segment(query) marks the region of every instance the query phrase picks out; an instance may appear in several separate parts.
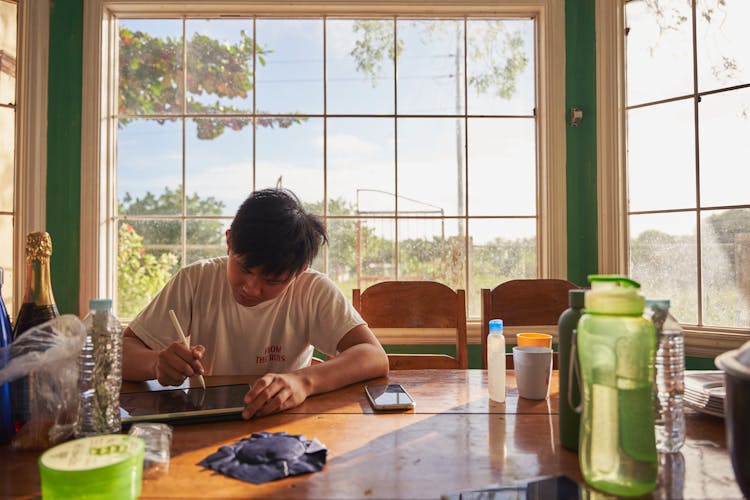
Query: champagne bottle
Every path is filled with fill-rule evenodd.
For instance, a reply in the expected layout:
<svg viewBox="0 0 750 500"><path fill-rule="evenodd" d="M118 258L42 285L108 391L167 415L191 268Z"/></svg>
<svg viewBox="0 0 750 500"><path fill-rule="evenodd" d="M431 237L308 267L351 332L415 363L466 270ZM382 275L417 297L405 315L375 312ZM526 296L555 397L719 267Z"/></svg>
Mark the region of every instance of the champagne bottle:
<svg viewBox="0 0 750 500"><path fill-rule="evenodd" d="M26 247L26 277L23 301L17 316L13 331L13 341L31 328L59 316L52 290L50 274L50 257L52 253L52 245L50 235L46 232L35 232L27 234ZM29 395L30 386L28 377L23 377L11 383L13 422L16 433L29 419Z"/></svg>

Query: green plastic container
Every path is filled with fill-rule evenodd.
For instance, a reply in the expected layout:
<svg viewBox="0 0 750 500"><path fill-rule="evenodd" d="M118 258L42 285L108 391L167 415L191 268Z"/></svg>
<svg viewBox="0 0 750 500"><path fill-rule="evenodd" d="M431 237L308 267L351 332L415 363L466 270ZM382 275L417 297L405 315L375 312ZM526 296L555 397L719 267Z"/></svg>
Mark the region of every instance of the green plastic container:
<svg viewBox="0 0 750 500"><path fill-rule="evenodd" d="M63 443L44 452L39 459L42 493L44 499L78 499L127 500L136 499L140 494L141 490L144 450L144 443L142 439L127 435L112 434L88 437Z"/></svg>
<svg viewBox="0 0 750 500"><path fill-rule="evenodd" d="M579 460L582 473L587 483L604 492L621 496L636 496L648 493L657 485L658 465L654 431L653 398L656 334L653 324L642 316L645 300L638 292L640 284L625 277L608 275L591 275L591 289L585 293L585 310L578 323L576 344L581 371L583 399L579 447Z"/></svg>

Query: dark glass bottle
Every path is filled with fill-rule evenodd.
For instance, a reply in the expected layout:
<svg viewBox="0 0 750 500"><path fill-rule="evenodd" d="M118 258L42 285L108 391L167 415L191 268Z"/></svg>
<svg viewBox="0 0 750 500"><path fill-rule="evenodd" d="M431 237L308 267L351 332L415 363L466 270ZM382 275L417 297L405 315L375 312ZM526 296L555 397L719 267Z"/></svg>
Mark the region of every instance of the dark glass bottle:
<svg viewBox="0 0 750 500"><path fill-rule="evenodd" d="M573 451L578 451L580 416L575 407L580 404L580 390L577 378L574 371L575 360L571 360L573 332L577 327L583 309L585 290L581 289L569 290L569 308L564 311L559 318L558 327L559 357L559 385L560 389L559 412L559 433L562 446Z"/></svg>
<svg viewBox="0 0 750 500"><path fill-rule="evenodd" d="M9 443L13 435L13 424L11 410L10 382L0 385L0 445ZM5 349L12 341L12 335L9 318L2 296L2 287L4 280L4 270L0 267L0 349ZM7 363L8 359L2 359L1 367ZM7 351L3 351L3 356L8 356Z"/></svg>
<svg viewBox="0 0 750 500"><path fill-rule="evenodd" d="M35 232L27 234L26 247L26 280L23 301L17 316L13 331L13 341L29 329L52 319L59 315L52 290L50 272L50 257L52 253L52 245L50 235L46 232ZM13 423L16 433L29 419L29 377L23 377L11 383Z"/></svg>

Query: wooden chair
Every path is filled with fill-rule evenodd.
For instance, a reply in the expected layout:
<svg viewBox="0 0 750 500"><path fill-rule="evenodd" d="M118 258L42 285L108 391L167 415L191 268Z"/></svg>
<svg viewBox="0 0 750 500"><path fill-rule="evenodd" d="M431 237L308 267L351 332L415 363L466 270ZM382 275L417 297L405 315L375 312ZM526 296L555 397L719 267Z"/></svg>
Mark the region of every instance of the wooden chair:
<svg viewBox="0 0 750 500"><path fill-rule="evenodd" d="M468 363L465 291L461 289L455 290L441 283L430 281L387 281L371 285L362 292L358 289L353 290L353 305L372 329L384 328L413 329L455 329L456 358L443 354L389 354L390 370L404 369L455 368L467 369Z"/></svg>
<svg viewBox="0 0 750 500"><path fill-rule="evenodd" d="M580 288L573 283L563 279L523 279L504 282L492 289L482 289L481 322L482 367L486 369L487 361L487 336L489 332L489 320L496 318L502 319L505 327L510 326L527 326L556 325L561 314L568 306L568 290ZM557 366L556 354L553 358L553 365ZM509 360L512 368L512 354Z"/></svg>

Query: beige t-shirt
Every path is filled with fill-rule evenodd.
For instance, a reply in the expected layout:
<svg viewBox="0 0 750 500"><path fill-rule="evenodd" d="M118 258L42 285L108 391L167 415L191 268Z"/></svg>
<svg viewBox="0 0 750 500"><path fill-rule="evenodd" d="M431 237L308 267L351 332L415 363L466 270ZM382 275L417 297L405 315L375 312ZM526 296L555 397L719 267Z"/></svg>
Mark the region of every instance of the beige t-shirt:
<svg viewBox="0 0 750 500"><path fill-rule="evenodd" d="M203 344L206 348L203 361L207 375L257 375L269 372L287 372L309 365L314 347L330 356L335 354L340 339L353 328L365 323L349 301L330 279L323 274L312 270L301 273L280 296L252 307L241 306L234 299L226 277L227 257L199 261L180 270L139 315L129 325L137 337L152 349L159 350L180 339L170 320L168 311L173 308L191 345Z"/></svg>

